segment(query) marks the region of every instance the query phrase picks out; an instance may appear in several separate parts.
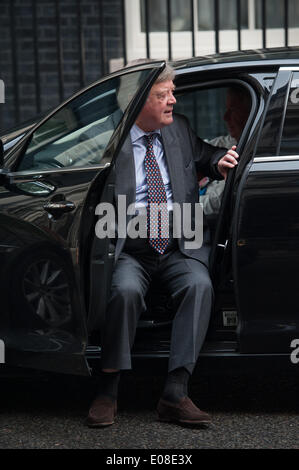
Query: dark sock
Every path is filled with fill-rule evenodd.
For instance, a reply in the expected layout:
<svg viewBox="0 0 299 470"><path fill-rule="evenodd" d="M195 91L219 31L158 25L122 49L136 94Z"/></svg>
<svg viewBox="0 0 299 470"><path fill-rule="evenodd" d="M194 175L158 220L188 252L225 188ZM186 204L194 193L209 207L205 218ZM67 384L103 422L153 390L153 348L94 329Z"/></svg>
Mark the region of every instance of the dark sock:
<svg viewBox="0 0 299 470"><path fill-rule="evenodd" d="M162 396L162 398L168 401L175 402L179 402L183 397L188 396L188 382L190 377L190 373L183 367L181 367L170 372L167 377L166 382Z"/></svg>
<svg viewBox="0 0 299 470"><path fill-rule="evenodd" d="M109 396L115 400L117 399L118 391L118 386L120 378L120 371L116 372L111 372L111 373L101 371L97 376L98 382L97 392L97 396L101 395L105 396Z"/></svg>

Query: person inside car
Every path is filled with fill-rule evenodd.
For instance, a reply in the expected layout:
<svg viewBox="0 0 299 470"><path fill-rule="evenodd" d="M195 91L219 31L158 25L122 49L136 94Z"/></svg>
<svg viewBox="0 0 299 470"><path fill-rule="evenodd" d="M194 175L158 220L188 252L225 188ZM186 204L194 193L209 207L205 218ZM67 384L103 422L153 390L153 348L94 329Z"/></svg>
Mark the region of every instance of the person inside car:
<svg viewBox="0 0 299 470"><path fill-rule="evenodd" d="M239 140L249 115L251 106L251 100L250 93L243 86L233 86L228 88L226 98L226 109L224 115L224 120L227 126L229 134L224 136L220 136L208 141L210 144L229 149L233 146L236 146ZM219 212L225 184L225 180L211 180L206 176L199 181L200 193L200 201L203 205L203 210L206 215L213 215Z"/></svg>
<svg viewBox="0 0 299 470"><path fill-rule="evenodd" d="M148 215L148 237L142 238L118 237L115 246L115 257L116 261L112 278L111 291L102 334L102 352L96 397L91 405L86 422L91 428L112 425L116 419L118 388L121 370L131 369L131 349L133 345L138 320L145 309L145 295L154 276L164 286L175 305L175 314L172 325L171 343L167 379L157 408L159 420L185 424L208 424L211 420L209 415L198 408L188 397L188 381L194 369L208 327L213 297L213 290L208 269L208 261L210 248L208 232L204 223L203 241L200 247L186 248L186 237L183 232L178 239L173 236L172 227L176 224L174 204L188 203L193 210L198 203L198 184L196 172L200 171L214 179L225 178L229 169L237 165L238 156L234 147L229 150L217 148L205 142L194 134L184 116L172 114L176 101L174 94L174 71L168 64L152 87L146 102L130 132L116 160L116 196L125 195L127 207L134 202L136 211L143 207ZM167 209L167 217L152 217L151 207L158 203ZM164 236L162 224L169 221L169 234ZM156 235L151 231L156 228Z"/></svg>

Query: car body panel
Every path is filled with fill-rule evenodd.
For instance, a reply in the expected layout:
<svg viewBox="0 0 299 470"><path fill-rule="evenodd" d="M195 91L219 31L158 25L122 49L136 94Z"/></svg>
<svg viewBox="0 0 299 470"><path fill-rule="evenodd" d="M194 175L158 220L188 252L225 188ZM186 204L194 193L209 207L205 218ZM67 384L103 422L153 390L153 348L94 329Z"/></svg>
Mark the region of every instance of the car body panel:
<svg viewBox="0 0 299 470"><path fill-rule="evenodd" d="M253 157L243 174L242 181L238 189L238 197L234 239L235 279L238 296L238 309L240 314L239 335L240 352L286 353L290 351L290 346L293 339L299 337L299 329L297 276L299 245L299 221L297 216L299 199L299 147L297 154L290 156L281 156L279 152L289 91L293 73L292 67L280 69L270 95Z"/></svg>

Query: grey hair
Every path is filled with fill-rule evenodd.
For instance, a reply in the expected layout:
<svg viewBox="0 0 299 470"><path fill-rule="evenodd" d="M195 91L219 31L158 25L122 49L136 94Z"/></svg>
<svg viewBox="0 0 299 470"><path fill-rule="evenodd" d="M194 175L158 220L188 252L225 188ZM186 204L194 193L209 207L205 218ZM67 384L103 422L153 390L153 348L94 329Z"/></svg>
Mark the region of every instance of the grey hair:
<svg viewBox="0 0 299 470"><path fill-rule="evenodd" d="M175 77L175 71L173 67L170 64L166 63L166 66L158 77L155 82L156 84L161 83L167 81L173 81Z"/></svg>
<svg viewBox="0 0 299 470"><path fill-rule="evenodd" d="M173 81L175 77L175 71L173 67L170 64L166 63L166 66L158 77L155 83L161 83L165 81ZM140 59L135 59L128 62L125 67L131 67L129 66L144 64L150 63L154 60L147 58L138 58Z"/></svg>

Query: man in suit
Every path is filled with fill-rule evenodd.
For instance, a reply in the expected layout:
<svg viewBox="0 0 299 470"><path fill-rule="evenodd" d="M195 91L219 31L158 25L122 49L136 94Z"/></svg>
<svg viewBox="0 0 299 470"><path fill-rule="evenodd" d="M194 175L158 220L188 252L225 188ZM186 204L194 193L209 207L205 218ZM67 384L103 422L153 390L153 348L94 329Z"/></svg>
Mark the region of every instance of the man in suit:
<svg viewBox="0 0 299 470"><path fill-rule="evenodd" d="M199 425L210 423L210 417L193 403L188 396L187 387L207 331L213 298L213 290L208 269L210 243L208 231L204 221L202 247L190 246L183 225L183 217L179 218L173 206L183 207L187 202L191 208L192 227L196 225L196 205L198 201L197 170L215 179L225 178L228 170L236 165L238 156L234 148L228 151L211 146L196 136L183 116L173 115L173 107L176 102L174 95L174 70L168 65L152 87L146 102L135 123L116 161L116 196L125 195L127 206L135 202L136 213L143 208L147 207L150 235L146 238L118 237L115 254L117 260L113 274L110 299L107 310L103 336L101 369L97 395L90 408L86 424L91 427L111 425L115 420L117 409L117 393L121 370L131 369L131 349L133 344L138 320L145 307L144 298L154 275L165 286L174 303L176 312L172 326L171 345L167 378L157 411L160 420ZM156 203L162 204L167 213L169 224L169 237L162 236L161 224L163 217L152 220L149 206ZM181 228L180 238L171 237L173 227ZM156 224L158 235L152 236L152 225Z"/></svg>

